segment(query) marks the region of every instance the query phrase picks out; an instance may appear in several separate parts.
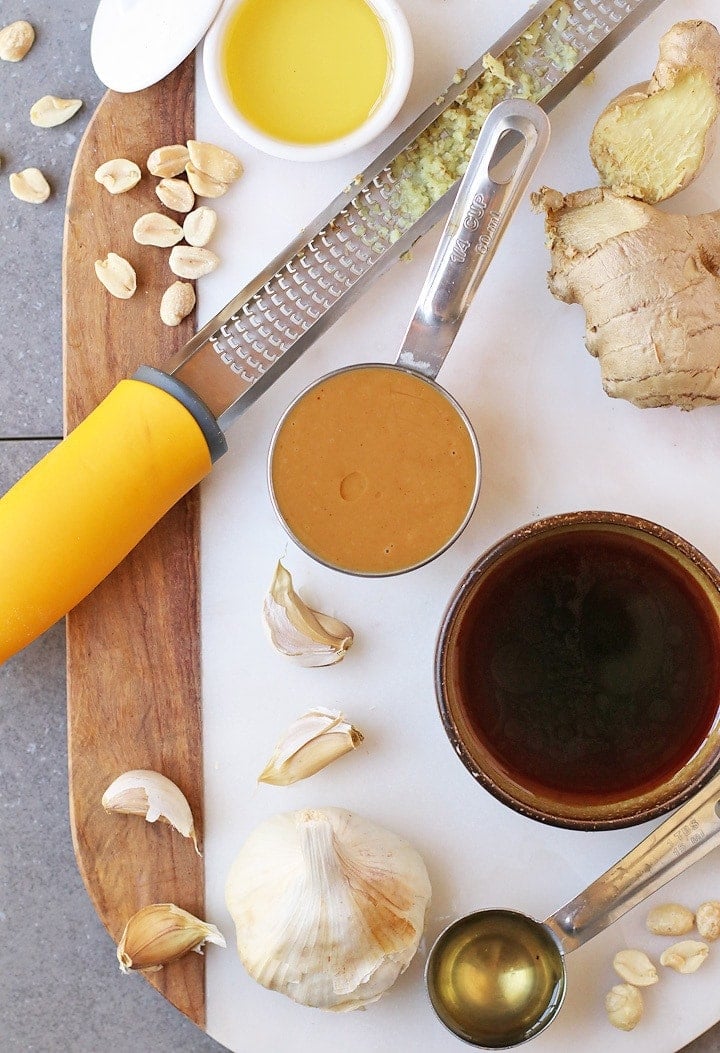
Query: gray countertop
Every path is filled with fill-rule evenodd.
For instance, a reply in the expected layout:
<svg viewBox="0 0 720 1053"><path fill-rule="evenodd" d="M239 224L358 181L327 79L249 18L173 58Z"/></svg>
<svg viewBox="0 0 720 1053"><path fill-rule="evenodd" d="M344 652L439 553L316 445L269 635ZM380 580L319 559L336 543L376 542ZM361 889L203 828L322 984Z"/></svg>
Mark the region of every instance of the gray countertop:
<svg viewBox="0 0 720 1053"><path fill-rule="evenodd" d="M58 625L0 669L0 1047L3 1053L26 1051L76 1053L203 1053L222 1049L170 1006L140 976L122 976L117 967L113 944L95 914L76 870L68 819L63 626ZM0 318L0 494L6 491L62 434L61 256L64 204L70 170L80 137L103 91L90 66L89 43L95 0L1 0L0 25L23 18L35 25L38 39L28 57L19 63L0 62ZM84 108L69 123L52 130L34 129L27 116L31 104L44 93L84 99ZM49 201L39 207L17 201L9 192L7 173L37 165L47 174L53 192ZM719 1025L686 1048L688 1053L720 1051Z"/></svg>

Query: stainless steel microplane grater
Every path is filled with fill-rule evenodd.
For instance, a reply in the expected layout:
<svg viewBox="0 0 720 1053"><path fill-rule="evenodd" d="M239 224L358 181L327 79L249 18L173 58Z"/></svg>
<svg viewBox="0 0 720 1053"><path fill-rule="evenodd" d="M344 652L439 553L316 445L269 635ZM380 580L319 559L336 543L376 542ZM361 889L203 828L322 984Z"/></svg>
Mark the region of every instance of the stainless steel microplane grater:
<svg viewBox="0 0 720 1053"><path fill-rule="evenodd" d="M375 160L353 186L343 192L259 275L197 333L164 371L199 393L223 430L317 339L364 290L448 212L459 181L410 223L392 207L399 185L394 171L402 154L409 153L420 135L450 109L461 94L486 74L482 57ZM539 86L534 98L547 113L564 98L630 31L661 4L662 0L575 0L571 3L551 3L542 12L531 10L488 50L489 54L504 61L507 75L516 82L526 74ZM559 13L549 52L541 36L538 49L526 57L516 55L523 34L555 8ZM558 63L558 46L565 46L572 62ZM495 101L516 93L509 89Z"/></svg>
<svg viewBox="0 0 720 1053"><path fill-rule="evenodd" d="M661 0L558 0L520 20L486 54L503 61L508 80L522 89L514 92L484 67L482 58L422 115L270 265L194 337L164 370L142 367L133 378L121 381L85 420L0 499L0 553L12 553L12 558L0 559L0 662L15 653L66 613L112 571L170 507L210 472L213 463L227 448L224 431L363 291L424 233L448 212L462 172L447 179L446 191L412 211L400 204L413 176L412 156L422 136L436 136L444 121L457 120L464 95L496 88L484 111L511 94L529 97L549 111L640 21L659 6ZM462 138L471 153L483 120L479 118ZM546 31L532 47L527 46L540 19Z"/></svg>

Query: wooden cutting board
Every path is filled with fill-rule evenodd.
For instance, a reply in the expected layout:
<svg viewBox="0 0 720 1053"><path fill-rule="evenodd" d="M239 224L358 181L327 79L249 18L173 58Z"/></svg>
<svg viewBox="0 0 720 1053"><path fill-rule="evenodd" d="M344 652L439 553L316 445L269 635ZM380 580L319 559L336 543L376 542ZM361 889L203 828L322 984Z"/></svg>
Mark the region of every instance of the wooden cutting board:
<svg viewBox="0 0 720 1053"><path fill-rule="evenodd" d="M114 778L127 769L145 768L160 771L178 784L188 799L202 837L202 762L198 585L199 500L194 491L168 514L113 574L67 617L69 785L72 834L79 868L98 914L117 943L129 916L152 902L173 902L198 916L204 917L204 868L191 843L163 823L148 824L141 818L105 814L100 797ZM156 178L148 174L144 163L153 148L194 138L194 57L156 86L127 96L108 91L87 128L76 158L68 192L63 261L65 404L66 427L69 431L85 417L120 379L131 375L140 364L162 365L195 331L192 316L174 330L159 320L160 295L175 279L167 264L168 250L135 244L132 225L146 211L167 211L155 195ZM145 974L151 983L198 1025L205 1024L204 958L191 953L158 972ZM130 300L113 299L95 277L94 262L112 251L128 259L136 269L139 288ZM93 177L102 162L121 156L140 164L144 178L129 193L112 196Z"/></svg>

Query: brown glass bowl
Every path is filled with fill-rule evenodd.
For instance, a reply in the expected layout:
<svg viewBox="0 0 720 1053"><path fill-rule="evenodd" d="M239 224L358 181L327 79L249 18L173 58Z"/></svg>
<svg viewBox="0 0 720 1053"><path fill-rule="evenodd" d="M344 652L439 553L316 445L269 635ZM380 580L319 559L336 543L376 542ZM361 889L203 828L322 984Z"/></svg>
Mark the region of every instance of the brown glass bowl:
<svg viewBox="0 0 720 1053"><path fill-rule="evenodd" d="M669 529L633 516L613 512L583 511L552 516L519 528L495 544L467 572L453 594L442 621L435 656L436 693L442 721L454 750L475 779L500 801L527 817L560 827L587 830L619 828L645 822L677 807L707 782L720 766L720 689L715 692L715 681L720 682L720 668L715 669L713 688L706 699L705 718L691 753L676 769L665 770L657 779L647 778L637 789L614 792L611 785L601 794L558 790L513 767L505 741L505 755L485 742L463 696L463 658L458 644L472 600L493 575L530 546L541 546L546 540L585 531L618 533L642 546L652 546L665 556L650 552L646 554L670 566L670 571L693 595L704 615L706 656L710 646L714 669L720 661L720 573L697 549Z"/></svg>

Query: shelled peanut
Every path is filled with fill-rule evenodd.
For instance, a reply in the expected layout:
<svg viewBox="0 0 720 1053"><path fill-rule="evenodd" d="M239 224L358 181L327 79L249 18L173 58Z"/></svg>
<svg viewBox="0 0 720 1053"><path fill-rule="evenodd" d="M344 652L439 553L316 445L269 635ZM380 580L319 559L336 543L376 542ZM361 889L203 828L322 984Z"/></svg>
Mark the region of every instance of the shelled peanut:
<svg viewBox="0 0 720 1053"><path fill-rule="evenodd" d="M708 958L710 951L708 944L720 938L720 900L706 900L694 912L682 904L670 902L657 905L650 910L646 919L646 929L654 936L672 938L676 941L662 950L659 957L659 965L681 974L695 973ZM659 981L661 975L651 957L644 950L627 948L618 952L613 959L613 968L623 982L613 987L605 997L605 1007L609 1022L615 1027L627 1031L634 1029L640 1022L645 1011L641 988L653 986ZM687 938L695 930L701 939Z"/></svg>
<svg viewBox="0 0 720 1053"><path fill-rule="evenodd" d="M182 214L185 218L180 222L165 213L150 211L139 216L133 227L133 238L137 244L170 249L168 261L171 272L187 281L175 281L163 293L160 306L160 318L167 326L177 326L195 307L195 291L188 282L216 269L220 261L216 254L206 247L216 229L217 213L206 205L197 205L196 196L217 197L225 193L244 171L241 162L227 150L210 143L190 139L186 145L176 144L160 146L151 152L146 161L147 172L159 179L154 192L168 210ZM111 194L125 193L133 189L143 176L139 166L124 157L105 161L96 171L95 178ZM124 292L128 285L122 284L122 293L103 281L111 294L127 298L134 292ZM103 261L96 261L96 271L101 281Z"/></svg>
<svg viewBox="0 0 720 1053"><path fill-rule="evenodd" d="M30 121L35 127L50 129L68 121L79 111L83 104L81 99L63 99L53 95L44 95L33 104L30 110ZM0 61L18 63L25 59L35 42L35 29L27 20L17 20L0 27ZM43 172L37 166L30 166L21 171L9 173L9 190L17 200L35 205L44 203L50 197L52 190Z"/></svg>

